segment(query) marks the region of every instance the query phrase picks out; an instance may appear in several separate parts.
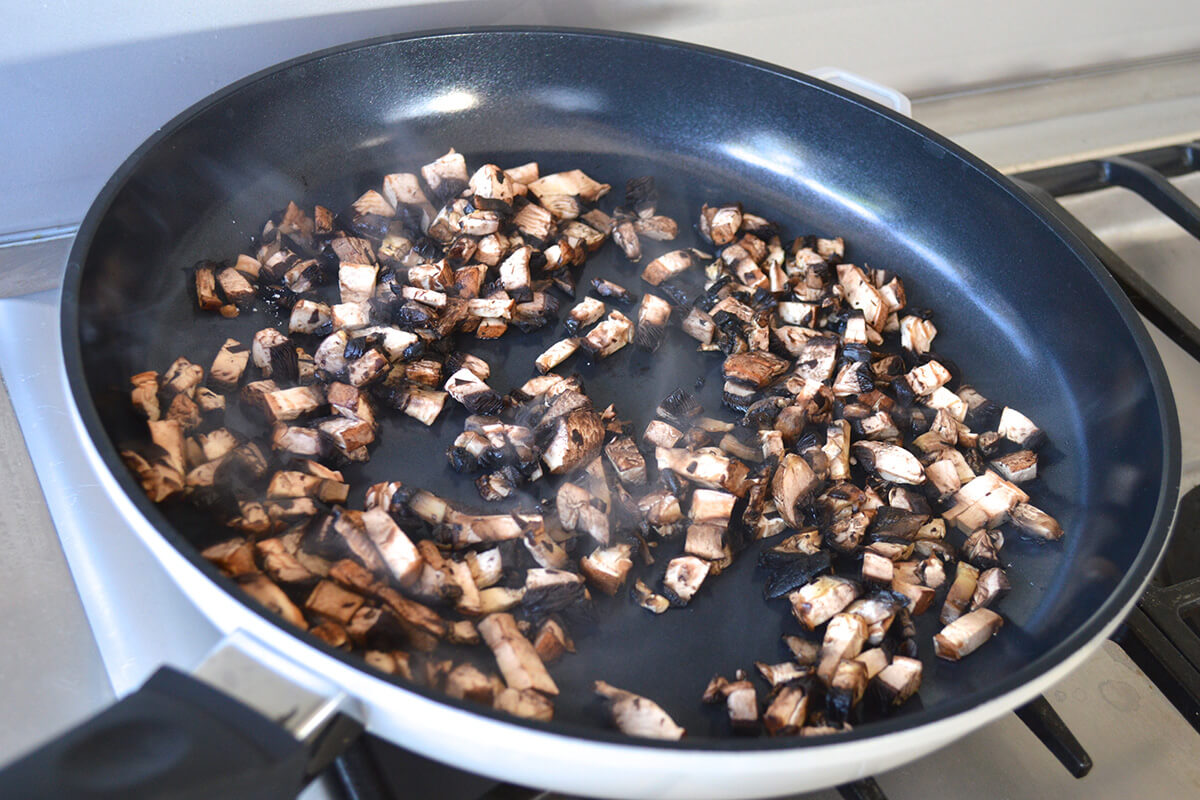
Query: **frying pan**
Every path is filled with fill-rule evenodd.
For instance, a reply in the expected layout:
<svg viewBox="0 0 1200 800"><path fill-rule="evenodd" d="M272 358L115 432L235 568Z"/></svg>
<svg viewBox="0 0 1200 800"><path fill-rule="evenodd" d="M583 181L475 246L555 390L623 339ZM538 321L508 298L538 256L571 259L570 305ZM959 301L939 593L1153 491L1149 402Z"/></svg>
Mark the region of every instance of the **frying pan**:
<svg viewBox="0 0 1200 800"><path fill-rule="evenodd" d="M1120 621L1141 592L1165 544L1179 485L1178 429L1173 402L1160 360L1131 305L1079 240L1009 181L950 142L906 118L804 75L712 50L650 38L582 31L486 29L387 38L325 51L252 76L204 100L165 126L125 162L91 207L71 253L62 300L62 349L84 451L143 542L220 630L249 638L297 671L316 675L359 704L356 713L369 731L430 757L510 781L587 795L694 798L757 797L817 788L888 769L948 743L1030 699L1079 664ZM603 605L595 628L577 637L578 652L551 668L562 691L552 724L520 721L389 677L278 622L198 556L198 549L228 535L188 508L152 505L117 457L120 444L144 438L128 406L128 376L187 354L204 364L228 335L245 342L265 321L250 313L232 321L195 311L183 270L200 258L228 259L247 246L267 215L291 201L344 206L389 171L411 171L451 146L466 154L469 164L541 162L543 173L578 167L619 187L629 176L656 175L662 212L681 220L685 245L699 204L733 200L782 223L788 234L844 235L850 262L894 269L904 277L912 306L932 308L940 333L936 345L985 396L1023 411L1050 434L1031 496L1068 530L1060 544L1039 545L1011 535L1004 551L1014 586L999 608L1007 621L999 637L959 664L933 660L924 645L925 680L919 697L888 718L820 738L729 738L719 709L700 707L698 696L711 675L783 657L779 635L793 630L784 609L762 603L753 553L744 555L684 609L653 618L622 598ZM675 331L655 356L628 350L578 370L600 408L611 402L640 431L659 399L676 386L694 387L711 414L719 408L719 363ZM460 502L478 502L470 483L449 470L442 453L462 424L462 410L451 409L429 430L408 419L386 420L370 462L350 470L352 484L398 479ZM679 744L633 741L611 732L588 688L596 677L655 699L690 731ZM562 334L558 326L467 346L493 365L491 384L502 391L529 378L534 356ZM609 246L589 260L583 278L608 277L640 293L637 271ZM922 642L937 629L931 613L919 619ZM163 728L188 727L185 715ZM154 774L176 779L169 764Z"/></svg>

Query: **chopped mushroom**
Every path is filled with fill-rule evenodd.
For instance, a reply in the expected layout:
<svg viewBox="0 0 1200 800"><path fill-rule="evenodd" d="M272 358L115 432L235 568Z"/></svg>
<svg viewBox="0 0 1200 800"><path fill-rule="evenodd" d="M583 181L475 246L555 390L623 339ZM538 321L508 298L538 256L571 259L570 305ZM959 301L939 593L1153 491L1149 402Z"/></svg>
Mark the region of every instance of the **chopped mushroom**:
<svg viewBox="0 0 1200 800"><path fill-rule="evenodd" d="M637 603L643 608L650 611L655 614L661 614L670 608L670 601L666 598L653 592L642 580L638 579L635 581L633 594Z"/></svg>
<svg viewBox="0 0 1200 800"><path fill-rule="evenodd" d="M580 560L580 569L587 580L598 589L611 596L615 595L625 581L633 566L631 545L623 543L604 548L598 548Z"/></svg>
<svg viewBox="0 0 1200 800"><path fill-rule="evenodd" d="M633 339L634 325L630 320L618 311L614 310L609 312L608 316L594 327L583 337L581 344L593 357L602 358L608 357L630 343Z"/></svg>
<svg viewBox="0 0 1200 800"><path fill-rule="evenodd" d="M902 447L881 442L867 441L859 441L853 445L853 453L865 469L878 474L882 479L898 483L917 485L926 482L924 469L916 457Z"/></svg>
<svg viewBox="0 0 1200 800"><path fill-rule="evenodd" d="M580 342L579 338L568 338L559 341L545 350L536 360L535 364L539 372L546 373L563 363L579 349Z"/></svg>
<svg viewBox="0 0 1200 800"><path fill-rule="evenodd" d="M973 652L992 637L1003 624L1003 619L990 609L980 608L958 618L944 627L941 632L934 637L935 652L938 657L948 660L956 661Z"/></svg>
<svg viewBox="0 0 1200 800"><path fill-rule="evenodd" d="M184 358L132 377L131 405L147 422L145 446L120 453L152 500L178 498L212 512L238 535L203 553L266 605L334 647L356 649L375 667L523 717L551 719L547 663L574 651L564 623L592 616L591 592L614 595L629 582L633 601L656 614L689 601L705 580L716 580L752 540L779 536L757 552L767 600L786 597L811 638L783 637L796 662L757 665L772 687L763 720L768 734L817 735L842 731L871 680L886 704L900 704L916 693L922 677L913 616L927 611L949 576L935 652L953 660L979 647L1002 623L992 611L1009 585L1000 563L1006 522L1028 535L1053 540L1064 532L1020 487L1037 476L1037 451L1046 436L1026 417L957 382L958 370L931 349L938 331L926 312L909 312L907 286L889 270L845 263L845 241L808 234L785 244L782 227L731 202L701 208L698 231L715 250L678 249L653 258L639 272L653 293L643 294L635 323L592 297L569 309L563 338L536 358L537 371L549 373L582 347L591 359L611 357L631 343L653 353L667 334L673 312L699 352L722 354L721 385L710 387L739 419L719 420L684 388L661 401L639 441L629 422L650 409L594 407L580 378L543 374L516 388L489 384L490 365L459 350L465 337L519 336L557 322L561 310L552 288L574 297L581 279L618 304L634 299L623 286L578 270L609 239L634 262L648 243L678 237L679 225L659 213L654 178L634 178L616 208L591 207L611 189L576 169L543 176L538 164L473 166L452 149L420 172L388 174L336 217L327 207L290 204L266 223L249 253L224 264L202 260L187 274L201 308L227 316L272 312L246 346L227 338L208 369ZM449 395L470 413L446 454L486 501L556 506L547 516L520 509L478 515L394 480L369 487L364 511L347 508L357 467L403 415L433 426ZM732 680L715 679L706 695L726 702L733 727L756 728L759 709L753 686L739 669ZM506 680L439 650L442 642L470 646L487 639ZM634 575L634 548L646 566L664 560L661 596ZM613 705L641 713L645 699L598 683ZM682 736L656 707L641 724ZM655 468L648 468L639 443L655 448ZM335 267L339 297L323 297ZM444 607L460 617L447 620L424 603Z"/></svg>
<svg viewBox="0 0 1200 800"><path fill-rule="evenodd" d="M1009 512L1009 518L1022 532L1046 540L1056 540L1062 537L1064 531L1054 518L1037 508L1025 502L1021 502L1014 505Z"/></svg>
<svg viewBox="0 0 1200 800"><path fill-rule="evenodd" d="M685 734L685 730L674 722L664 710L651 700L627 691L616 688L602 681L596 681L594 685L595 693L607 700L614 723L623 733L633 736L669 740L680 740Z"/></svg>
<svg viewBox="0 0 1200 800"><path fill-rule="evenodd" d="M687 555L672 559L668 564L663 580L663 586L666 597L678 605L687 605L698 590L709 573L710 563L694 556Z"/></svg>
<svg viewBox="0 0 1200 800"><path fill-rule="evenodd" d="M816 579L788 595L794 614L799 622L809 630L815 630L819 625L824 624L858 597L861 591L858 585L846 579L825 575Z"/></svg>
<svg viewBox="0 0 1200 800"><path fill-rule="evenodd" d="M546 694L557 695L559 690L544 666L532 644L521 634L512 615L505 613L493 613L476 624L480 633L495 655L498 666L509 688L520 690L533 689Z"/></svg>
<svg viewBox="0 0 1200 800"><path fill-rule="evenodd" d="M918 691L922 678L923 666L921 660L898 655L893 657L892 662L876 676L876 681L887 701L894 705L902 704Z"/></svg>

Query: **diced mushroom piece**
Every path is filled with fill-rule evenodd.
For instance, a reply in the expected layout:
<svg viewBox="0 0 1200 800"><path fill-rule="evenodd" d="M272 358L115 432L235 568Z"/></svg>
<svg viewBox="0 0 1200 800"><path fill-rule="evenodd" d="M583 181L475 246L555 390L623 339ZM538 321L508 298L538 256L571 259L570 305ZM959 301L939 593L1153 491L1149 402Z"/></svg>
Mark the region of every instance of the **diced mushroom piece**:
<svg viewBox="0 0 1200 800"><path fill-rule="evenodd" d="M344 625L349 623L355 614L365 601L361 595L350 591L329 580L322 580L315 586L305 602L305 608L314 613L330 619Z"/></svg>
<svg viewBox="0 0 1200 800"><path fill-rule="evenodd" d="M658 286L691 268L695 263L695 257L692 251L683 249L668 252L649 262L642 272L641 278L651 285Z"/></svg>
<svg viewBox="0 0 1200 800"><path fill-rule="evenodd" d="M666 488L644 495L637 503L639 509L647 523L654 526L669 526L681 519L683 515L678 498Z"/></svg>
<svg viewBox="0 0 1200 800"><path fill-rule="evenodd" d="M595 681L594 692L608 701L614 723L619 730L628 735L654 739L673 740L681 739L685 734L685 730L676 724L664 710L651 700L627 691L616 688L602 681Z"/></svg>
<svg viewBox="0 0 1200 800"><path fill-rule="evenodd" d="M634 325L628 318L616 310L612 310L605 319L592 328L583 339L581 344L593 357L605 358L619 350L631 342L633 338Z"/></svg>
<svg viewBox="0 0 1200 800"><path fill-rule="evenodd" d="M575 305L568 314L566 325L568 332L573 336L583 329L599 320L605 312L605 306L603 302L595 298L589 297Z"/></svg>
<svg viewBox="0 0 1200 800"><path fill-rule="evenodd" d="M249 351L235 339L229 338L223 344L217 354L209 371L209 379L211 383L221 390L228 391L236 389L247 366L251 355ZM135 389L135 403L137 398L137 394Z"/></svg>
<svg viewBox="0 0 1200 800"><path fill-rule="evenodd" d="M636 602L643 608L655 614L661 614L670 608L670 600L652 591L640 578L634 582L633 595Z"/></svg>
<svg viewBox="0 0 1200 800"><path fill-rule="evenodd" d="M626 219L622 219L616 223L612 229L612 239L622 251L628 260L635 263L641 260L642 254L642 249L637 230L633 221Z"/></svg>
<svg viewBox="0 0 1200 800"><path fill-rule="evenodd" d="M431 426L444 407L447 393L414 386L410 386L405 391L403 411L406 415L415 419L426 425Z"/></svg>
<svg viewBox="0 0 1200 800"><path fill-rule="evenodd" d="M954 495L955 505L942 514L945 520L965 532L972 532L982 527L993 528L1004 522L1016 505L1027 502L1030 498L1023 490L990 471L986 471L965 485Z"/></svg>
<svg viewBox="0 0 1200 800"><path fill-rule="evenodd" d="M363 387L383 377L389 368L389 364L385 356L377 350L371 349L366 351L363 355L347 364L346 369L347 379L352 386Z"/></svg>
<svg viewBox="0 0 1200 800"><path fill-rule="evenodd" d="M222 307L222 302L216 292L216 286L215 265L211 262L201 262L195 266L194 275L195 288L199 307L205 310L216 310Z"/></svg>
<svg viewBox="0 0 1200 800"><path fill-rule="evenodd" d="M809 630L814 630L840 612L860 595L861 589L856 583L839 577L823 575L788 595L788 599L792 606L793 613L799 622Z"/></svg>
<svg viewBox="0 0 1200 800"><path fill-rule="evenodd" d="M266 328L257 332L252 339L251 354L254 363L261 371L264 377L273 377L279 380L293 380L297 376L298 368L295 344L282 333L272 328Z"/></svg>
<svg viewBox="0 0 1200 800"><path fill-rule="evenodd" d="M723 527L728 525L734 507L737 501L735 496L726 492L708 489L697 489L693 492L689 515L693 522L700 524L711 524Z"/></svg>
<svg viewBox="0 0 1200 800"><path fill-rule="evenodd" d="M524 587L512 588L493 586L479 591L480 614L489 614L507 611L520 604L525 592Z"/></svg>
<svg viewBox="0 0 1200 800"><path fill-rule="evenodd" d="M551 695L558 695L558 689L532 645L521 633L512 615L505 613L492 613L477 624L480 633L495 656L500 671L509 687L517 690L532 689Z"/></svg>
<svg viewBox="0 0 1200 800"><path fill-rule="evenodd" d="M922 678L923 666L920 660L899 655L895 655L890 664L876 676L876 681L885 699L893 705L901 705L919 690Z"/></svg>
<svg viewBox="0 0 1200 800"><path fill-rule="evenodd" d="M740 497L747 492L749 470L743 462L729 457L717 448L702 448L694 452L682 449L657 447L655 453L658 470L670 470L680 477L707 488L722 489Z"/></svg>
<svg viewBox="0 0 1200 800"><path fill-rule="evenodd" d="M237 583L241 589L262 605L291 624L303 630L308 630L308 625L301 611L276 584L260 572L237 577Z"/></svg>
<svg viewBox="0 0 1200 800"><path fill-rule="evenodd" d="M268 392L262 396L263 411L270 422L290 421L314 412L325 404L324 394L318 386L300 386Z"/></svg>
<svg viewBox="0 0 1200 800"><path fill-rule="evenodd" d="M254 554L254 547L244 538L240 537L210 546L201 552L202 557L218 566L227 575L233 577L255 573L259 571L255 563Z"/></svg>
<svg viewBox="0 0 1200 800"><path fill-rule="evenodd" d="M820 644L797 636L785 635L783 640L798 665L805 666L815 665L819 656Z"/></svg>
<svg viewBox="0 0 1200 800"><path fill-rule="evenodd" d="M749 680L740 680L728 684L723 690L726 702L727 713L732 727L736 730L744 731L751 730L757 727L759 718L757 696L754 685Z"/></svg>
<svg viewBox="0 0 1200 800"><path fill-rule="evenodd" d="M956 661L973 652L992 637L1003 624L1003 619L990 609L980 608L962 616L945 626L941 632L934 637L935 652L938 657L948 660Z"/></svg>
<svg viewBox="0 0 1200 800"><path fill-rule="evenodd" d="M924 468L913 454L899 446L883 442L869 441L858 441L853 446L853 453L859 462L867 471L876 473L881 479L897 483L917 485L925 482Z"/></svg>
<svg viewBox="0 0 1200 800"><path fill-rule="evenodd" d="M585 532L602 545L607 545L609 540L609 525L606 511L587 489L570 482L564 482L559 487L556 498L556 508L560 522L565 530L570 531L578 530Z"/></svg>
<svg viewBox="0 0 1200 800"><path fill-rule="evenodd" d="M131 402L147 420L154 421L161 419L161 410L158 398L159 382L157 372L147 371L132 376L131 381L133 388L131 392Z"/></svg>
<svg viewBox="0 0 1200 800"><path fill-rule="evenodd" d="M801 528L800 508L808 503L821 484L820 480L806 461L800 456L794 453L789 453L784 456L774 474L771 484L771 492L776 508L788 526L795 528Z"/></svg>
<svg viewBox="0 0 1200 800"><path fill-rule="evenodd" d="M723 374L727 380L734 380L761 389L769 385L789 368L789 362L769 352L751 352L732 355L726 358L723 367Z"/></svg>
<svg viewBox="0 0 1200 800"><path fill-rule="evenodd" d="M852 708L860 702L868 686L867 666L855 660L842 660L834 669L826 695L826 715L829 721L844 723L849 715Z"/></svg>
<svg viewBox="0 0 1200 800"><path fill-rule="evenodd" d="M1031 450L1022 450L1005 455L991 461L990 466L1005 479L1014 483L1021 483L1037 478L1037 455Z"/></svg>
<svg viewBox="0 0 1200 800"><path fill-rule="evenodd" d="M227 300L231 303L241 305L255 296L255 288L240 271L233 267L228 267L217 273L216 278Z"/></svg>
<svg viewBox="0 0 1200 800"><path fill-rule="evenodd" d="M660 420L652 420L647 426L642 437L643 441L655 447L672 448L683 436L682 432L673 426Z"/></svg>
<svg viewBox="0 0 1200 800"><path fill-rule="evenodd" d="M484 164L469 179L469 188L473 196L473 204L480 209L496 211L507 211L511 209L512 203L516 196L514 181L506 175L504 171L494 164Z"/></svg>
<svg viewBox="0 0 1200 800"><path fill-rule="evenodd" d="M675 239L678 234L678 223L672 218L659 215L644 217L638 217L633 224L637 233L647 238L659 241L669 241Z"/></svg>
<svg viewBox="0 0 1200 800"><path fill-rule="evenodd" d="M700 342L702 346L710 346L716 333L716 325L711 316L699 308L693 307L681 323L681 327L684 333Z"/></svg>
<svg viewBox="0 0 1200 800"><path fill-rule="evenodd" d="M728 244L735 239L743 221L743 213L740 204L735 204L723 206L710 206L706 204L701 207L699 222L699 231L706 239L719 246Z"/></svg>
<svg viewBox="0 0 1200 800"><path fill-rule="evenodd" d="M462 404L473 414L495 415L503 408L503 399L483 381L478 378L474 373L464 367L455 372L447 381L444 388L450 396Z"/></svg>
<svg viewBox="0 0 1200 800"><path fill-rule="evenodd" d="M314 354L314 362L316 367L334 376L342 374L346 367L346 349L350 342L350 335L345 330L332 333L322 341Z"/></svg>
<svg viewBox="0 0 1200 800"><path fill-rule="evenodd" d="M464 157L451 148L446 154L421 168L421 176L434 194L443 199L457 195L468 186L469 179Z"/></svg>
<svg viewBox="0 0 1200 800"><path fill-rule="evenodd" d="M901 344L903 348L919 355L929 352L932 342L938 331L931 321L909 315L901 318L899 322L901 335Z"/></svg>
<svg viewBox="0 0 1200 800"><path fill-rule="evenodd" d="M560 623L554 619L547 619L539 628L534 640L534 648L542 662L547 664L552 663L558 659L565 653L574 651L574 645Z"/></svg>
<svg viewBox="0 0 1200 800"><path fill-rule="evenodd" d="M848 264L839 264L837 267L838 281L850 306L863 312L866 323L877 331L881 331L886 323L889 311L887 303L879 292L865 276L859 267Z"/></svg>
<svg viewBox="0 0 1200 800"><path fill-rule="evenodd" d="M538 371L544 374L548 372L565 361L578 350L580 343L579 338L568 338L559 341L545 350L535 361Z"/></svg>
<svg viewBox="0 0 1200 800"><path fill-rule="evenodd" d="M890 586L893 578L893 561L870 551L863 553L862 576L864 580Z"/></svg>
<svg viewBox="0 0 1200 800"><path fill-rule="evenodd" d="M464 663L458 665L447 674L443 689L448 696L459 699L464 698L489 705L493 702L494 687L491 680L485 674L472 664Z"/></svg>
<svg viewBox="0 0 1200 800"><path fill-rule="evenodd" d="M494 703L495 709L523 718L549 722L553 717L553 703L543 695L531 689L518 690L513 688L506 688L497 694Z"/></svg>
<svg viewBox="0 0 1200 800"><path fill-rule="evenodd" d="M540 200L543 196L566 195L578 197L585 202L593 203L612 189L609 184L600 183L592 179L579 169L544 176L527 184L529 191Z"/></svg>
<svg viewBox="0 0 1200 800"><path fill-rule="evenodd" d="M905 379L916 395L921 396L928 395L945 385L952 377L949 371L937 361L931 360L915 368L905 375Z"/></svg>
<svg viewBox="0 0 1200 800"><path fill-rule="evenodd" d="M1025 502L1016 504L1009 512L1009 518L1022 532L1043 539L1052 541L1060 539L1064 532L1062 528L1054 518L1037 508Z"/></svg>
<svg viewBox="0 0 1200 800"><path fill-rule="evenodd" d="M763 714L763 722L768 734L774 736L798 734L804 724L808 709L808 693L802 686L790 685L784 687L776 694Z"/></svg>
<svg viewBox="0 0 1200 800"><path fill-rule="evenodd" d="M645 460L632 438L628 436L620 436L608 443L604 449L605 454L621 482L625 485L631 487L645 485L647 477Z"/></svg>
<svg viewBox="0 0 1200 800"><path fill-rule="evenodd" d="M939 499L947 498L959 490L962 486L954 461L947 458L940 458L925 467L925 473L929 483L937 492Z"/></svg>
<svg viewBox="0 0 1200 800"><path fill-rule="evenodd" d="M663 580L664 595L676 605L687 605L703 583L710 570L709 562L691 555L675 557L668 564Z"/></svg>
<svg viewBox="0 0 1200 800"><path fill-rule="evenodd" d="M424 560L414 544L387 512L380 508L374 508L363 512L361 519L367 534L376 547L388 569L397 582L403 586L412 585L421 574Z"/></svg>
<svg viewBox="0 0 1200 800"><path fill-rule="evenodd" d="M820 679L829 685L839 664L845 659L852 659L860 653L868 637L868 627L866 621L856 614L842 612L834 615L829 621L825 631L816 673Z"/></svg>
<svg viewBox="0 0 1200 800"><path fill-rule="evenodd" d="M327 503L344 503L348 495L349 486L342 482L325 479L301 472L289 470L281 470L273 476L267 489L267 499L313 497Z"/></svg>
<svg viewBox="0 0 1200 800"><path fill-rule="evenodd" d="M1043 432L1030 420L1024 415L1010 407L1004 407L996 431L1003 437L1026 449L1036 449L1045 438Z"/></svg>
<svg viewBox="0 0 1200 800"><path fill-rule="evenodd" d="M204 372L203 367L192 363L186 358L180 357L167 370L162 379L162 391L169 396L182 393L191 395L204 379Z"/></svg>
<svg viewBox="0 0 1200 800"><path fill-rule="evenodd" d="M444 523L450 543L455 547L463 547L474 544L502 541L519 538L527 527L538 527L542 525L541 515L525 514L470 515L451 510L446 512Z"/></svg>
<svg viewBox="0 0 1200 800"><path fill-rule="evenodd" d="M986 570L980 574L970 604L971 610L988 607L1000 596L1008 591L1011 587L1006 575L1003 570L997 567L993 567Z"/></svg>
<svg viewBox="0 0 1200 800"><path fill-rule="evenodd" d="M885 669L889 663L889 654L881 647L875 647L868 650L865 650L853 659L860 663L865 667L868 680L873 679Z"/></svg>
<svg viewBox="0 0 1200 800"><path fill-rule="evenodd" d="M606 548L598 548L580 560L580 569L588 581L599 590L611 596L615 595L626 579L633 565L631 557L632 545L622 543Z"/></svg>
<svg viewBox="0 0 1200 800"><path fill-rule="evenodd" d="M761 661L754 664L764 679L773 687L779 687L808 676L812 674L812 669L801 666L794 662L787 662L771 665Z"/></svg>
<svg viewBox="0 0 1200 800"><path fill-rule="evenodd" d="M577 408L553 421L551 430L542 454L542 459L550 473L557 475L564 474L582 465L589 463L599 454L605 434L604 424L595 412L585 408Z"/></svg>
<svg viewBox="0 0 1200 800"><path fill-rule="evenodd" d="M487 298L472 298L467 301L467 309L470 316L488 319L511 319L516 302L506 294L501 294Z"/></svg>
<svg viewBox="0 0 1200 800"><path fill-rule="evenodd" d="M378 267L374 265L343 263L339 267L339 284L341 303L364 303L370 300L374 289L378 272Z"/></svg>

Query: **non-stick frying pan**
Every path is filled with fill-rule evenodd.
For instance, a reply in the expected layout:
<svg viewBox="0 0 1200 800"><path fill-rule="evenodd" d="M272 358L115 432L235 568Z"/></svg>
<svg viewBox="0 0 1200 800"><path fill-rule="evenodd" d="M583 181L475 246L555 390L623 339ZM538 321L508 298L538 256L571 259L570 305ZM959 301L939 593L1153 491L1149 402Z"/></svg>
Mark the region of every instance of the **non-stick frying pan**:
<svg viewBox="0 0 1200 800"><path fill-rule="evenodd" d="M653 39L576 31L482 30L407 36L331 50L266 71L215 94L169 123L130 158L102 191L82 225L69 263L62 303L64 357L86 452L145 543L219 629L244 633L357 698L368 730L431 757L517 782L591 795L677 797L751 797L814 788L887 769L951 741L1031 698L1081 661L1114 627L1138 596L1165 543L1178 488L1178 432L1173 403L1160 360L1130 304L1082 244L1005 178L947 141L907 119L808 77L719 52ZM685 244L700 203L736 200L782 223L789 234L844 235L851 262L892 269L904 276L912 305L931 308L940 332L936 344L986 396L1022 410L1048 432L1051 443L1031 495L1068 530L1060 544L1039 545L1011 535L1005 551L1014 587L1000 607L1007 624L995 640L959 664L927 659L921 697L888 719L822 738L728 738L720 709L701 707L698 696L710 676L783 656L778 637L793 624L779 606L764 605L753 556L744 556L685 609L654 618L623 599L604 604L596 629L578 637L578 653L552 668L562 691L553 724L522 722L406 684L289 628L242 595L198 555L198 548L228 535L191 510L150 504L117 455L120 444L143 436L128 406L128 376L190 354L203 363L228 335L245 341L265 322L254 314L231 321L195 310L183 270L200 258L228 259L246 247L266 216L288 202L346 204L388 172L414 170L451 146L466 154L469 164L541 162L543 173L577 167L614 184L645 173L657 176L663 212L683 221ZM695 386L710 412L719 408L719 359L696 353L690 340L675 334L655 356L629 351L579 370L600 407L611 402L641 430L657 401L677 385ZM428 430L406 418L386 421L370 462L350 472L355 485L395 478L459 501L478 501L470 484L447 468L443 454L464 416L455 408ZM627 740L610 731L588 687L595 678L653 697L690 731L680 744ZM469 346L493 365L492 385L504 390L529 378L534 356L562 333L556 328ZM585 277L608 277L641 292L636 269L609 247L588 262ZM919 624L923 642L936 630L932 613Z"/></svg>

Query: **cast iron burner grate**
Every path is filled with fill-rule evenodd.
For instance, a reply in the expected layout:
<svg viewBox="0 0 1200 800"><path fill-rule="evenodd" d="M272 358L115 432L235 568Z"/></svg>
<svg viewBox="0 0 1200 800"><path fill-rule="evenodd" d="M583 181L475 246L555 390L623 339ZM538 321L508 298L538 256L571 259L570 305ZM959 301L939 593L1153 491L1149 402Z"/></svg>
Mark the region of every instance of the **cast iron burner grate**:
<svg viewBox="0 0 1200 800"><path fill-rule="evenodd" d="M1031 171L1012 176L1018 184L1086 243L1124 290L1137 311L1194 358L1200 361L1200 329L1129 265L1054 199L1117 185L1137 193L1200 240L1200 208L1167 179L1200 170L1200 143L1195 142ZM1200 490L1198 486L1182 498L1164 564L1133 612L1113 637L1191 724L1200 732ZM335 784L347 800L549 800L551 793L504 784L434 762L371 736L365 736L334 763ZM1093 765L1090 756L1043 696L1016 710L1017 716L1077 779L1086 776ZM845 800L885 800L886 796L873 777L836 787Z"/></svg>

